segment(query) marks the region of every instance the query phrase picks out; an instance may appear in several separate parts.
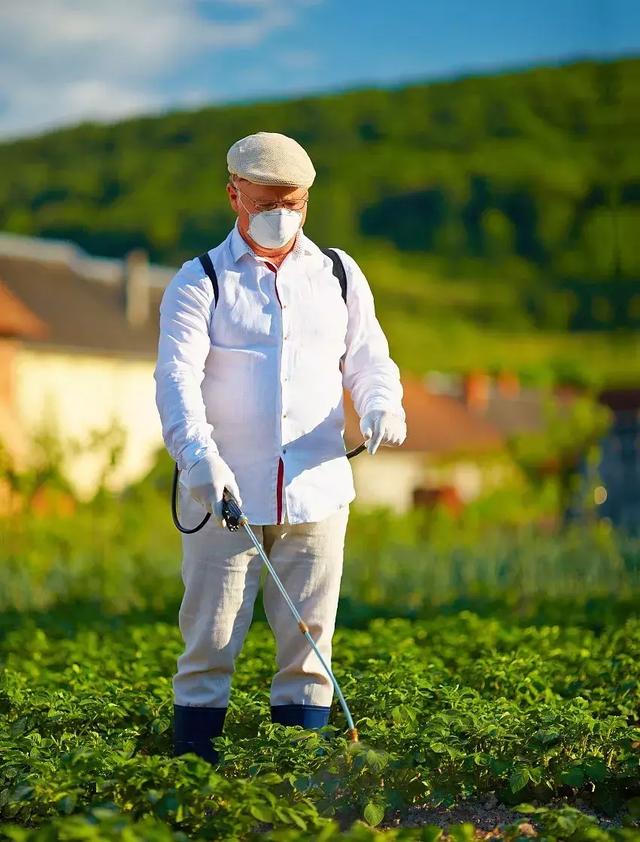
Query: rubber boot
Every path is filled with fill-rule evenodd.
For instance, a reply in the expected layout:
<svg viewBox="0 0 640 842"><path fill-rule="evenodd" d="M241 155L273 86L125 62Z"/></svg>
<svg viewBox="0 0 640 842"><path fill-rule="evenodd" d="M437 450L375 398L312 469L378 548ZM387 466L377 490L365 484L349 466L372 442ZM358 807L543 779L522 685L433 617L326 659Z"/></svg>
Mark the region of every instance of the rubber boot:
<svg viewBox="0 0 640 842"><path fill-rule="evenodd" d="M211 739L222 734L227 708L184 706L174 704L173 755L179 756L188 752L193 752L213 764L217 763L219 758L218 753L211 744Z"/></svg>
<svg viewBox="0 0 640 842"><path fill-rule="evenodd" d="M319 728L327 724L329 719L330 707L326 706L295 704L286 704L282 705L271 706L271 721L285 725L301 725L302 727L310 729Z"/></svg>

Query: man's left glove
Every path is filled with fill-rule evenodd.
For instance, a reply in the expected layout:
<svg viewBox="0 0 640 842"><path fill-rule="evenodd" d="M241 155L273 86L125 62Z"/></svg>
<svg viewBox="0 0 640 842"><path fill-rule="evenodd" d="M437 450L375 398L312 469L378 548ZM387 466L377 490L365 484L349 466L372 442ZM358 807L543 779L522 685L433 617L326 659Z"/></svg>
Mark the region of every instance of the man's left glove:
<svg viewBox="0 0 640 842"><path fill-rule="evenodd" d="M360 423L360 429L367 442L367 450L372 456L381 444L397 446L403 443L406 437L406 424L402 417L388 411L374 410L363 416Z"/></svg>

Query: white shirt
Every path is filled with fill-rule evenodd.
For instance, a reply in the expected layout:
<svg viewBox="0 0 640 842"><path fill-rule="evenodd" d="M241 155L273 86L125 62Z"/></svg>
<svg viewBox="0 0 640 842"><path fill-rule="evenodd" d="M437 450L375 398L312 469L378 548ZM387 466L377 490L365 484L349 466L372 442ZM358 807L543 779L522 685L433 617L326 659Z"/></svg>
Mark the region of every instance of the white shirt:
<svg viewBox="0 0 640 842"><path fill-rule="evenodd" d="M300 229L294 246L277 269L254 253L235 225L223 242L209 251L218 278L219 298L216 306L212 285L197 257L185 262L165 288L160 307L160 333L155 371L156 398L165 446L183 472L209 451L217 451L234 472L242 499L242 509L251 524L292 523L322 520L355 498L351 467L345 455L343 385L349 390L359 417L376 408L404 416L399 369L389 355L388 343L375 314L373 297L366 278L352 257L336 248L345 267L347 279L347 306L342 299L339 281L332 273L332 262Z"/></svg>

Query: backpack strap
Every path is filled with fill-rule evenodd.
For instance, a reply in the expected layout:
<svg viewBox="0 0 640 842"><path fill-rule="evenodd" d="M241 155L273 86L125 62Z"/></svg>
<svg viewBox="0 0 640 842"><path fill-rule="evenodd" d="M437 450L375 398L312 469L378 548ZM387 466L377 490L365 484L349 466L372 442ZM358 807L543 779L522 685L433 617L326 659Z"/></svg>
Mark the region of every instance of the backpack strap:
<svg viewBox="0 0 640 842"><path fill-rule="evenodd" d="M332 248L320 249L324 254L330 258L332 262L332 271L334 275L340 283L341 293L345 305L347 301L347 283L346 272L343 264L337 253ZM219 294L218 279L210 257L207 251L198 257L204 270L210 280L213 289L215 305L217 306Z"/></svg>
<svg viewBox="0 0 640 842"><path fill-rule="evenodd" d="M345 268L340 258L335 250L330 248L322 248L321 251L331 259L333 266L332 270L333 274L338 280L340 284L342 297L346 305L347 301L347 281Z"/></svg>
<svg viewBox="0 0 640 842"><path fill-rule="evenodd" d="M199 256L199 259L205 272L210 280L213 288L214 298L214 302L217 307L219 292L217 275L208 252L206 252Z"/></svg>

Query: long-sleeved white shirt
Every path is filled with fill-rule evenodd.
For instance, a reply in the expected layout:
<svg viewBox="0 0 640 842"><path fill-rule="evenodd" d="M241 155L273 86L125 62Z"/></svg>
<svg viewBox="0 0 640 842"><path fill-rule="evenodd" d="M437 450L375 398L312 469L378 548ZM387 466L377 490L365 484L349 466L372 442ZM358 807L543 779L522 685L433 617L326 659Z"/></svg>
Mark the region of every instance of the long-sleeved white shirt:
<svg viewBox="0 0 640 842"><path fill-rule="evenodd" d="M348 276L346 306L330 260L300 229L294 247L277 269L264 258L258 257L240 234L236 224L223 242L208 252L218 276L219 298L216 306L212 285L197 257L185 262L165 289L160 306L160 333L155 371L156 399L166 448L183 472L209 451L218 452L235 473L248 522L255 524L282 524L286 513L290 524L321 520L355 498L351 467L345 455L343 385L349 390L359 417L376 408L404 416L400 376L375 313L373 297L364 274L350 255L336 248Z"/></svg>

